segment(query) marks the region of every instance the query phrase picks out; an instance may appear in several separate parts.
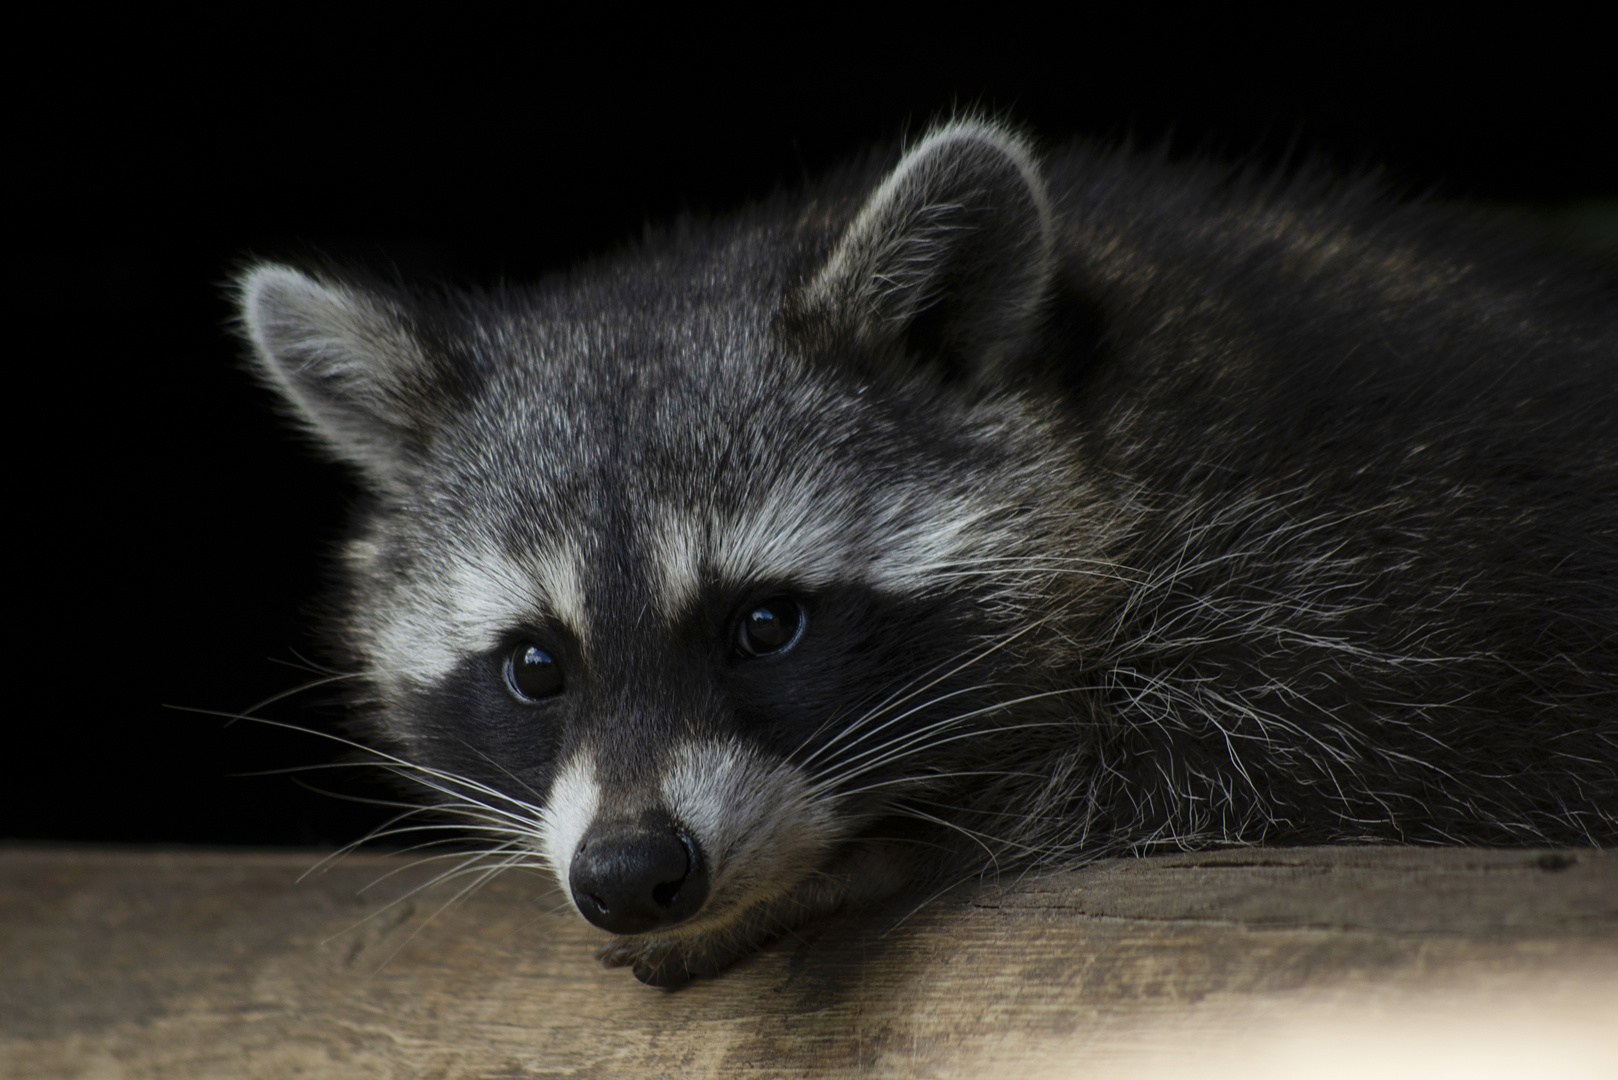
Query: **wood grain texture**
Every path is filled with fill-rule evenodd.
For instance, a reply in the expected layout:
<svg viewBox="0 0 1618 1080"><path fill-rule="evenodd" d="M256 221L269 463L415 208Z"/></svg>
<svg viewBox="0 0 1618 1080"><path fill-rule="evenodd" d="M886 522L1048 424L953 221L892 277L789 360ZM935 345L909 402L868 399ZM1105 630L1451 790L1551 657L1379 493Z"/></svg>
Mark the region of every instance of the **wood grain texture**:
<svg viewBox="0 0 1618 1080"><path fill-rule="evenodd" d="M537 875L511 872L440 914L454 890L423 893L386 906L423 874L418 866L366 887L406 862L385 856L356 856L298 882L315 855L0 849L0 1077L448 1077L1297 1075L1305 1059L1312 1075L1435 1075L1433 1061L1465 1064L1473 1075L1618 1076L1618 859L1611 854L1382 848L1249 849L1115 862L943 898L900 920L892 913L817 925L714 979L674 992L651 990L591 959L601 936L567 911L551 884Z"/></svg>

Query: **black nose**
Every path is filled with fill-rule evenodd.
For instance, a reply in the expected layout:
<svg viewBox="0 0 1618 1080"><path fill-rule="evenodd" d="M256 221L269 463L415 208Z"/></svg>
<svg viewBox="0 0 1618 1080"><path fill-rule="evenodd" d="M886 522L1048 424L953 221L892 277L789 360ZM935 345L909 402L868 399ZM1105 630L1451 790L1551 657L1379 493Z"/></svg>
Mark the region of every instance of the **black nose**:
<svg viewBox="0 0 1618 1080"><path fill-rule="evenodd" d="M590 922L615 934L639 934L678 923L694 915L708 896L708 877L701 853L694 841L665 814L653 812L633 821L597 821L586 832L574 854L569 871L569 883L575 903Z"/></svg>

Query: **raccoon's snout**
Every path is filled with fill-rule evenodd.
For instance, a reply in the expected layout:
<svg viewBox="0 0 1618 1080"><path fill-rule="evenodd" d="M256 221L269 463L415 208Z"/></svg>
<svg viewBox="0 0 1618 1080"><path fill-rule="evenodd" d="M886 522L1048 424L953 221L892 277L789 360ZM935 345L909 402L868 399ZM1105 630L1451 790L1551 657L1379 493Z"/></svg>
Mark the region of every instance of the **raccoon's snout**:
<svg viewBox="0 0 1618 1080"><path fill-rule="evenodd" d="M585 832L570 863L569 884L575 904L591 923L615 934L638 934L677 924L696 914L708 897L709 882L704 859L695 842L666 815L652 812L635 821L597 821Z"/></svg>

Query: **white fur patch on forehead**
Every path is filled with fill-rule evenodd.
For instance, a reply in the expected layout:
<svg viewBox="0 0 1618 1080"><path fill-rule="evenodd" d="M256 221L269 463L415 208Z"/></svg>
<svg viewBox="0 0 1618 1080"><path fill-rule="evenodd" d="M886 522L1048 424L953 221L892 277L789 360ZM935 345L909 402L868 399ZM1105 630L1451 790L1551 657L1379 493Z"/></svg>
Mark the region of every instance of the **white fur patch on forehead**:
<svg viewBox="0 0 1618 1080"><path fill-rule="evenodd" d="M755 508L725 520L717 514L664 505L653 516L648 542L666 610L673 612L697 601L707 583L745 590L760 582L784 581L809 590L837 583L862 584L897 594L913 595L929 591L938 573L959 568L990 553L1003 554L1019 549L1021 540L1007 522L1003 506L989 499L925 492L861 507L827 493L825 480L776 483Z"/></svg>
<svg viewBox="0 0 1618 1080"><path fill-rule="evenodd" d="M733 741L703 741L681 744L671 753L660 782L660 792L669 813L689 831L707 860L712 893L707 913L718 914L779 894L792 886L824 859L842 830L834 806L811 795L808 778L791 764L767 759Z"/></svg>
<svg viewBox="0 0 1618 1080"><path fill-rule="evenodd" d="M809 589L831 583L840 577L849 554L836 538L853 523L841 520L834 506L803 477L791 477L776 483L754 509L730 519L710 509L663 504L650 514L645 538L665 610L674 612L697 601L708 583L744 589L758 581L789 580Z"/></svg>
<svg viewBox="0 0 1618 1080"><path fill-rule="evenodd" d="M580 841L593 822L601 803L601 791L596 778L594 761L588 752L580 752L561 770L552 785L543 814L540 839L541 852L559 881L564 894L572 904L569 872L574 854Z"/></svg>
<svg viewBox="0 0 1618 1080"><path fill-rule="evenodd" d="M492 649L514 629L547 617L565 625L588 649L589 631L583 554L576 544L561 539L543 549L516 557L488 548L445 559L434 575L403 587L379 605L385 619L374 640L380 676L387 682L431 683L445 677L464 659Z"/></svg>
<svg viewBox="0 0 1618 1080"><path fill-rule="evenodd" d="M645 541L654 580L653 587L659 590L664 611L673 613L697 602L701 595L708 530L700 516L689 508L664 505L648 508Z"/></svg>
<svg viewBox="0 0 1618 1080"><path fill-rule="evenodd" d="M1006 524L1005 505L988 499L963 496L927 499L919 505L897 502L887 507L877 527L880 535L863 570L862 580L876 589L896 594L921 595L936 587L938 574L980 566L984 559L1019 549L1023 538Z"/></svg>
<svg viewBox="0 0 1618 1080"><path fill-rule="evenodd" d="M708 554L719 581L743 585L758 580L789 579L811 588L831 583L839 576L847 560L848 532L859 529L857 521L845 520L841 499L835 498L827 488L827 477L817 479L798 473L774 484L751 512L728 521L710 521Z"/></svg>

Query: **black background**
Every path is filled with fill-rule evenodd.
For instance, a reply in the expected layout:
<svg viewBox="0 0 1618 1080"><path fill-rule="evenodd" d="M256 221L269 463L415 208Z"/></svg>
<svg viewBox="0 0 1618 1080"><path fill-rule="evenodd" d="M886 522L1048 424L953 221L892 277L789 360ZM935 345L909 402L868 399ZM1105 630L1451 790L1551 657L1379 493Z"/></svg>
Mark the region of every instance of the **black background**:
<svg viewBox="0 0 1618 1080"><path fill-rule="evenodd" d="M791 28L514 25L336 28L330 25L63 27L16 102L9 171L25 194L12 204L11 451L14 606L0 838L150 843L331 844L355 837L378 812L306 790L289 777L238 774L331 759L322 739L169 708L235 711L300 684L323 562L353 494L346 477L300 443L243 371L222 283L248 256L346 255L461 280L526 279L633 240L649 220L725 211L964 105L1002 110L1051 143L1077 135L1278 165L1308 154L1349 173L1379 166L1398 189L1549 211L1617 194L1610 62L1593 27L1480 41L1401 25L1128 25L1076 18L924 38L827 23L804 10ZM334 712L316 690L258 715L329 730ZM354 773L323 771L304 780L353 795L376 792Z"/></svg>

